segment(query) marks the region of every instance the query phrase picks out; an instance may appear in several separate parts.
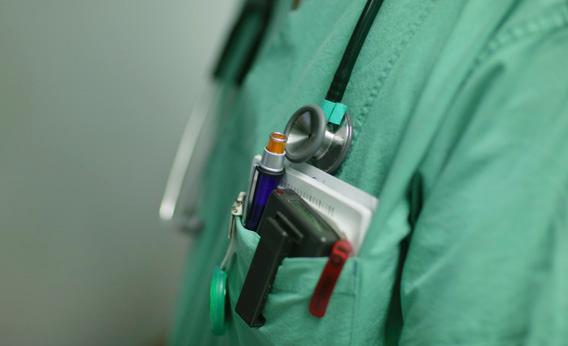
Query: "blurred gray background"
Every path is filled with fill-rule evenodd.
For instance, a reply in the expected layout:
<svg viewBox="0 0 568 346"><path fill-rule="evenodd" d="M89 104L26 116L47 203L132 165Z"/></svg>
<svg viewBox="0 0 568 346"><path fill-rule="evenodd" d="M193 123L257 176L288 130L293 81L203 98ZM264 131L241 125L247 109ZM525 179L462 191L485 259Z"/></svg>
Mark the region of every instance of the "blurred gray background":
<svg viewBox="0 0 568 346"><path fill-rule="evenodd" d="M238 1L198 0L107 0L89 1L67 0L0 0L0 345L158 345L171 324L176 295L180 284L187 239L159 223L158 206L178 142L192 105L233 16Z"/></svg>

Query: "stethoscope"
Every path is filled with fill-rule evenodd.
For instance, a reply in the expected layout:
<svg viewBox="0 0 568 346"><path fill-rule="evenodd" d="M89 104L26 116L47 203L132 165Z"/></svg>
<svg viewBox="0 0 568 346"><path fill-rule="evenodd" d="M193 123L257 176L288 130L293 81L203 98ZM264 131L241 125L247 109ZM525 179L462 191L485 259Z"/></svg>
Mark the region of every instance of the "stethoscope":
<svg viewBox="0 0 568 346"><path fill-rule="evenodd" d="M353 139L353 127L351 117L347 111L347 106L341 102L352 73L353 68L366 38L384 0L368 0L360 16L329 88L325 99L321 105L307 105L300 108L292 115L285 128L285 133L288 137L288 142L286 150L286 157L293 162L303 162L307 161L316 167L330 173L335 172L341 165L347 157Z"/></svg>
<svg viewBox="0 0 568 346"><path fill-rule="evenodd" d="M209 101L198 105L190 117L176 154L160 207L160 218L165 221L172 221L175 215L182 215L176 224L183 230L193 233L202 228L197 212L199 180L212 146L211 142L219 119L214 105L220 102L220 85L225 83L238 88L245 78L254 62L267 31L273 13L275 0L247 0L231 32L215 69L213 81L208 89ZM341 102L359 54L366 38L384 0L367 0L348 43L324 100L320 105L305 105L292 114L284 130L288 138L286 153L288 160L292 162L307 162L329 173L334 173L341 165L348 155L353 136L353 124L346 105ZM249 30L243 30L251 23L260 23L252 36ZM227 72L227 66L233 66L236 59L238 67L233 71ZM243 39L248 49L236 50L236 45L243 44ZM183 201L184 190L193 196L187 201ZM234 51L245 51L244 55L233 57Z"/></svg>
<svg viewBox="0 0 568 346"><path fill-rule="evenodd" d="M219 125L226 117L222 116L221 104L230 105L235 99L243 82L255 60L268 30L275 7L275 0L246 0L243 4L239 14L230 32L220 55L214 67L211 77L207 79L199 99L192 111L184 130L173 162L159 209L160 219L187 233L195 233L202 229L202 223L198 213L201 179L208 158L214 145L214 140L217 136Z"/></svg>

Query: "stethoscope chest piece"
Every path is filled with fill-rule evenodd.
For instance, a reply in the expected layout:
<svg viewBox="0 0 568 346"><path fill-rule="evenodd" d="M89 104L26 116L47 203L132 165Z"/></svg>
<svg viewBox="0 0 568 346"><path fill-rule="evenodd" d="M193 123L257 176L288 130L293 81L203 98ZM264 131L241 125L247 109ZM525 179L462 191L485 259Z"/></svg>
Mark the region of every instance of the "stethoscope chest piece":
<svg viewBox="0 0 568 346"><path fill-rule="evenodd" d="M331 173L337 170L346 157L348 153L352 140L352 122L349 113L345 115L340 125L336 125L328 123L323 111L318 105L306 105L297 110L292 116L286 126L285 133L288 137L288 142L286 151L286 155L289 160L293 162L303 162L308 161L313 165L322 170Z"/></svg>

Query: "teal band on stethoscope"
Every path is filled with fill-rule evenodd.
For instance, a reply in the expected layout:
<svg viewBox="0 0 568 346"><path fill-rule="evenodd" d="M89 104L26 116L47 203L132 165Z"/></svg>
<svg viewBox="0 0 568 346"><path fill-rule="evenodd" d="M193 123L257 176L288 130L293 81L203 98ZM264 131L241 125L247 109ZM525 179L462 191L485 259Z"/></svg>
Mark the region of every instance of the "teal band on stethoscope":
<svg viewBox="0 0 568 346"><path fill-rule="evenodd" d="M333 102L326 99L320 105L323 111L328 122L335 125L340 125L342 122L345 115L347 111L347 105L340 102Z"/></svg>

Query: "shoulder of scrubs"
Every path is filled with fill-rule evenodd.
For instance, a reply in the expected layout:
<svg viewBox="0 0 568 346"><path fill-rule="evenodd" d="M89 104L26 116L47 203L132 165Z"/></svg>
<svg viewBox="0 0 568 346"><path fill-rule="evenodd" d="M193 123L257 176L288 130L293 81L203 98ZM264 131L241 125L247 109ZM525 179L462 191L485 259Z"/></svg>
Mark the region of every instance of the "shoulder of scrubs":
<svg viewBox="0 0 568 346"><path fill-rule="evenodd" d="M403 321L401 343L408 345L563 345L568 339L568 232L568 78L568 4L558 3L543 7L538 15L521 15L510 21L493 37L477 60L448 111L418 171L424 198L412 232L402 274L400 299Z"/></svg>

